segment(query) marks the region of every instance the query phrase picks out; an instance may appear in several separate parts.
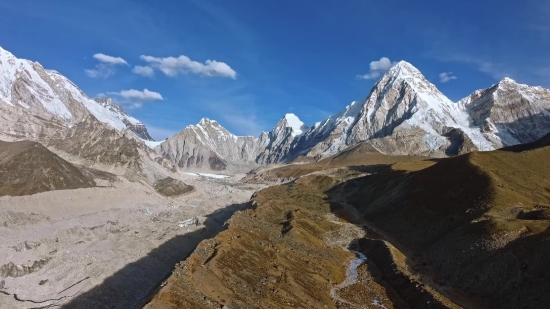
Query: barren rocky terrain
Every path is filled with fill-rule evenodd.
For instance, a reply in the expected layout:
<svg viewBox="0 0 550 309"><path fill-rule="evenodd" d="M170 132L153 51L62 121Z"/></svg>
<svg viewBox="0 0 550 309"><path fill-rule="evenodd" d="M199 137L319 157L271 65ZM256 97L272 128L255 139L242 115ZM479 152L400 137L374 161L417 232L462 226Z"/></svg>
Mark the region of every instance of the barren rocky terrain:
<svg viewBox="0 0 550 309"><path fill-rule="evenodd" d="M0 197L0 262L0 308L136 308L145 303L165 277L171 272L175 264L186 257L201 240L214 236L222 227L223 223L236 211L247 207L249 198L259 186L237 184L238 176L222 179L181 175L182 183L193 187L193 192L166 198L147 185L115 176L111 181L98 179L99 187L45 192L32 195Z"/></svg>

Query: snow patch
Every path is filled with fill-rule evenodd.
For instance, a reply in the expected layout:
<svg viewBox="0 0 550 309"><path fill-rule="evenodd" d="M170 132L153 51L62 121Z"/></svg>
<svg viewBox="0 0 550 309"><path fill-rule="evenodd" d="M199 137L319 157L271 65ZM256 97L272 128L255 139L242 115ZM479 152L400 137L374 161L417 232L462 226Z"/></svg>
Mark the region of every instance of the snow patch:
<svg viewBox="0 0 550 309"><path fill-rule="evenodd" d="M200 177L200 176L209 178L220 179L228 178L231 176L216 174L200 173L184 172L185 175Z"/></svg>
<svg viewBox="0 0 550 309"><path fill-rule="evenodd" d="M292 128L292 136L294 136L301 135L303 132L304 124L295 114L289 113L284 116L284 117L286 121L286 127L288 127Z"/></svg>

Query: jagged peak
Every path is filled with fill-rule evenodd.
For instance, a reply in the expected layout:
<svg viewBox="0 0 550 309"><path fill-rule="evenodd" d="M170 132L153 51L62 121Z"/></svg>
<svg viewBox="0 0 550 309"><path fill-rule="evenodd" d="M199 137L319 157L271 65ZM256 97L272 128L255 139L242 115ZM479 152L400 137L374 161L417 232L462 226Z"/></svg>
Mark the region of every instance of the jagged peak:
<svg viewBox="0 0 550 309"><path fill-rule="evenodd" d="M293 137L294 136L299 135L309 128L309 127L304 124L295 114L291 113L286 113L283 117L279 122L276 127L282 127L291 128Z"/></svg>
<svg viewBox="0 0 550 309"><path fill-rule="evenodd" d="M199 121L198 125L206 125L213 124L217 124L219 123L215 120L212 120L206 117L204 117Z"/></svg>

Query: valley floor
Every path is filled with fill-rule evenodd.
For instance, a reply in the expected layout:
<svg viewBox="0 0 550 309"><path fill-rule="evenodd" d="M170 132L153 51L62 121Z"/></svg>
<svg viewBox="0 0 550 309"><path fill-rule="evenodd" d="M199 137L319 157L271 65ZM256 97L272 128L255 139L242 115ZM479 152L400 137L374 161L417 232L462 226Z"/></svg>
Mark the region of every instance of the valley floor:
<svg viewBox="0 0 550 309"><path fill-rule="evenodd" d="M225 179L189 176L183 176L185 182L196 187L192 193L174 198L163 197L149 187L119 179L113 186L71 190L52 191L26 196L12 197L8 196L0 197L0 297L0 309L29 308L135 308L144 304L162 281L172 272L174 265L188 256L203 239L215 236L221 229L225 221L236 211L247 207L250 196L262 185L244 185L236 183L237 176Z"/></svg>

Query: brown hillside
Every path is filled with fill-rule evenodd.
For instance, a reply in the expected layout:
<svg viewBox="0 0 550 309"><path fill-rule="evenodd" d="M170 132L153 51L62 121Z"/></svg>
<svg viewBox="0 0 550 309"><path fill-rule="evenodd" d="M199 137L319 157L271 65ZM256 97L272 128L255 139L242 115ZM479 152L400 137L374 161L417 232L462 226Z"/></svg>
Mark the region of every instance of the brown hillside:
<svg viewBox="0 0 550 309"><path fill-rule="evenodd" d="M550 282L546 275L550 270L546 259L550 254L550 248L544 240L548 239L550 222L550 165L547 159L550 155L550 146L518 153L503 151L470 154L442 160L433 166L416 172L389 171L363 178L351 185L343 185L333 190L332 194L344 196L346 200L360 211L369 229L376 231L410 257L416 257L410 265L416 265L417 271L430 278L435 286L472 308L544 308L550 305L550 296L547 292Z"/></svg>
<svg viewBox="0 0 550 309"><path fill-rule="evenodd" d="M50 151L39 143L26 141L20 142L6 142L0 141L0 195L9 195L16 196L33 194L41 192L53 190L70 189L91 187L95 186L94 181L84 176L79 169Z"/></svg>
<svg viewBox="0 0 550 309"><path fill-rule="evenodd" d="M249 175L243 180L246 182L261 182L265 180L271 181L292 178L297 178L314 172L344 167L362 170L362 167L368 166L385 165L400 162L418 162L422 161L422 166L435 164L432 161L424 161L430 158L415 156L396 156L386 155L381 153L368 143L361 143L361 144L351 147L339 153L324 159L318 162L310 163L293 163L273 168L261 168Z"/></svg>
<svg viewBox="0 0 550 309"><path fill-rule="evenodd" d="M159 180L154 183L154 187L156 191L165 196L176 196L191 192L195 189L193 186L188 185L181 181L170 177L166 177L166 178Z"/></svg>
<svg viewBox="0 0 550 309"><path fill-rule="evenodd" d="M383 306L387 308L550 308L550 266L548 262L550 231L550 146L520 152L507 151L477 152L436 161L423 161L407 158L391 165L392 158L385 158L368 150L354 158L354 151L341 153L324 163L293 165L295 173L314 170L313 165L322 170L337 158L342 158L337 164L345 164L348 156L349 169L368 171L368 175L357 177L334 170L323 176L307 176L290 185L275 186L260 191L253 199L256 209L236 214L229 222L229 228L214 239L203 242L187 260L179 264L168 283L146 308L374 308ZM362 253L368 258L358 269L358 281L335 292L334 287L340 286L352 255L334 243L344 244L353 239L348 248ZM344 224L331 218L331 213L361 228L365 234L354 232ZM377 167L358 166L361 161Z"/></svg>

